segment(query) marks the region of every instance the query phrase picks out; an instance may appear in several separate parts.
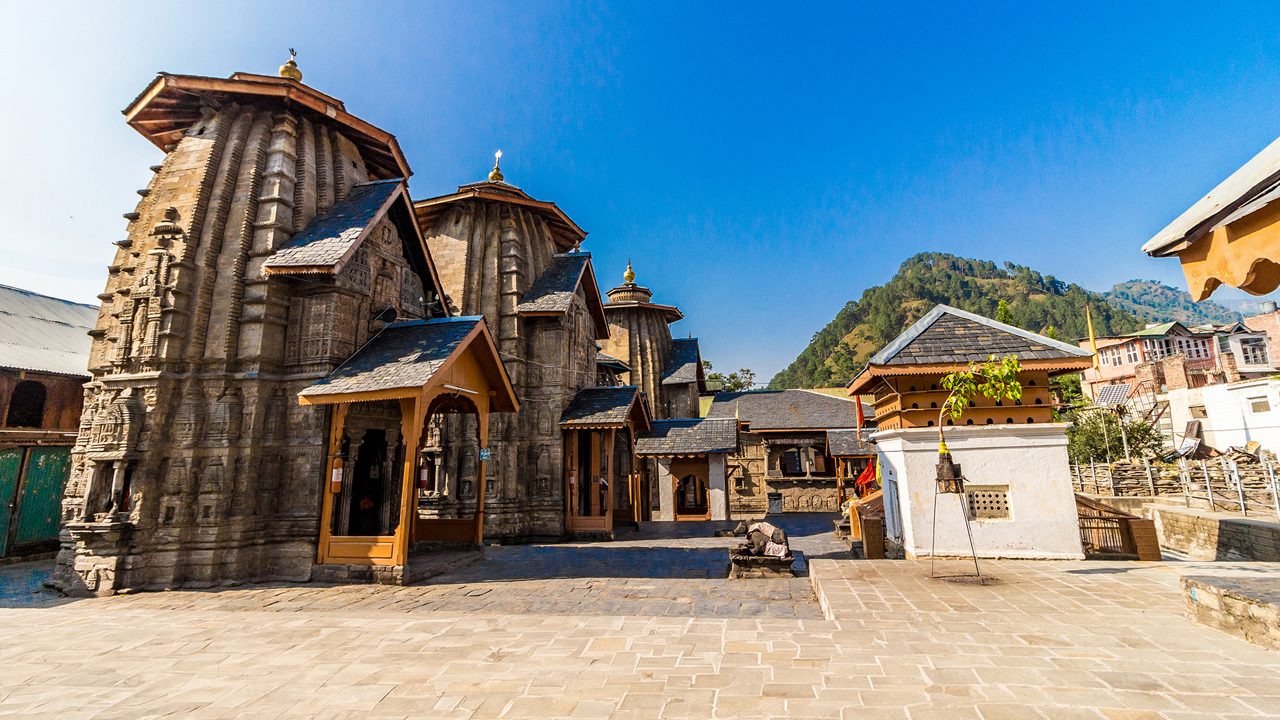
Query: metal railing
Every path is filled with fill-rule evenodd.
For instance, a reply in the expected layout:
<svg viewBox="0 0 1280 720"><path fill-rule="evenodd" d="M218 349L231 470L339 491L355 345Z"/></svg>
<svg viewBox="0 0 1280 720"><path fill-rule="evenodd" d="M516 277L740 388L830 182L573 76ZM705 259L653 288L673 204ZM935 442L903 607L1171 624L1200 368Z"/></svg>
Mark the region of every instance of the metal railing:
<svg viewBox="0 0 1280 720"><path fill-rule="evenodd" d="M1092 463L1071 465L1075 491L1083 494L1119 497L1182 497L1187 507L1197 504L1211 510L1239 512L1244 515L1274 515L1280 519L1280 465L1273 460L1239 461L1226 455L1206 460L1179 459L1176 463L1151 462L1145 459L1140 463Z"/></svg>

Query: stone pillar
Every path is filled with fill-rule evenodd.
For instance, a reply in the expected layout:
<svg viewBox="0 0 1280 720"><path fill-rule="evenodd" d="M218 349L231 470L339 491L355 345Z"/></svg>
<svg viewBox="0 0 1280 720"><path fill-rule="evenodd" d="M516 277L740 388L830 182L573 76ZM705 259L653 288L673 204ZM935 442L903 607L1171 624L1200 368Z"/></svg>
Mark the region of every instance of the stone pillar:
<svg viewBox="0 0 1280 720"><path fill-rule="evenodd" d="M710 520L728 520L728 503L726 487L726 456L720 452L708 456L708 496L710 515Z"/></svg>
<svg viewBox="0 0 1280 720"><path fill-rule="evenodd" d="M654 519L662 521L675 521L675 504L673 480L671 470L672 458L657 458L657 478L659 494L659 509Z"/></svg>

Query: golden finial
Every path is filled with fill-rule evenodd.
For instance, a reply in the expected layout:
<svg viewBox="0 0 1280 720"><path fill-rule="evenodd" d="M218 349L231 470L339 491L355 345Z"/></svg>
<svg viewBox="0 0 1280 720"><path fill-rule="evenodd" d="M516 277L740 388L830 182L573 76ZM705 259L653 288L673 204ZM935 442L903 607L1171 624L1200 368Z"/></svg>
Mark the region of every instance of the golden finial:
<svg viewBox="0 0 1280 720"><path fill-rule="evenodd" d="M292 48L289 49L290 57L286 63L280 66L278 72L281 77L301 82L303 76L296 62L296 51Z"/></svg>
<svg viewBox="0 0 1280 720"><path fill-rule="evenodd" d="M494 153L495 163L488 176L488 180L491 182L501 182L505 179L500 169L500 160L503 154L501 149L499 149Z"/></svg>
<svg viewBox="0 0 1280 720"><path fill-rule="evenodd" d="M623 276L624 282L629 285L633 284L636 276L632 268L631 260L628 258L627 266Z"/></svg>

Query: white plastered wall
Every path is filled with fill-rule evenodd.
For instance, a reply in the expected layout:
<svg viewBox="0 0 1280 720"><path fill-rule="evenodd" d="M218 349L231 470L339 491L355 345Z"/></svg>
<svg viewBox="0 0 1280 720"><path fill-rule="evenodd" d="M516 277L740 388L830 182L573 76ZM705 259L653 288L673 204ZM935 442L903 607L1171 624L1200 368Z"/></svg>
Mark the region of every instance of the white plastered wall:
<svg viewBox="0 0 1280 720"><path fill-rule="evenodd" d="M947 444L955 461L960 464L968 485L1008 489L1009 518L970 520L976 552L981 557L1060 559L1083 559L1067 453L1066 424L1001 425L947 428ZM901 546L908 557L925 557L930 555L939 433L935 427L880 431L871 436L877 444L886 492L886 516L891 519L888 536L900 535ZM967 556L970 552L960 495L944 494L937 496L937 532L936 551L939 556ZM900 532L894 527L900 517Z"/></svg>
<svg viewBox="0 0 1280 720"><path fill-rule="evenodd" d="M726 483L726 457L722 452L708 455L709 468L708 473L708 500L711 520L728 520L728 501Z"/></svg>
<svg viewBox="0 0 1280 720"><path fill-rule="evenodd" d="M675 513L674 485L671 472L671 458L663 457L657 459L657 479L659 491L659 509L653 519L661 521L675 521Z"/></svg>

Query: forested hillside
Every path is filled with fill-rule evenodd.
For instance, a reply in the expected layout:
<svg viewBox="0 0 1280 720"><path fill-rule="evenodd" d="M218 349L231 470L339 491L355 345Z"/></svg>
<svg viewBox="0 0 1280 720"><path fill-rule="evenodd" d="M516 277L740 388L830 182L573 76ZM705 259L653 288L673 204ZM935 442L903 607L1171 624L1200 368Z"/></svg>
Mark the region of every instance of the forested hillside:
<svg viewBox="0 0 1280 720"><path fill-rule="evenodd" d="M816 333L799 357L770 381L771 388L819 387L846 384L873 354L940 302L993 318L1002 299L1007 303L1012 324L1070 342L1087 335L1084 305L1090 305L1098 334L1127 332L1141 328L1142 322L1133 314L1111 306L1103 296L1021 266L964 258L942 253L923 253L907 259L889 282L866 290L858 300L849 302L826 327Z"/></svg>
<svg viewBox="0 0 1280 720"><path fill-rule="evenodd" d="M1111 305L1129 312L1147 322L1165 322L1176 320L1191 325L1211 323L1220 325L1239 321L1242 317L1240 313L1213 301L1195 302L1188 292L1149 280L1131 280L1114 285L1105 295Z"/></svg>

